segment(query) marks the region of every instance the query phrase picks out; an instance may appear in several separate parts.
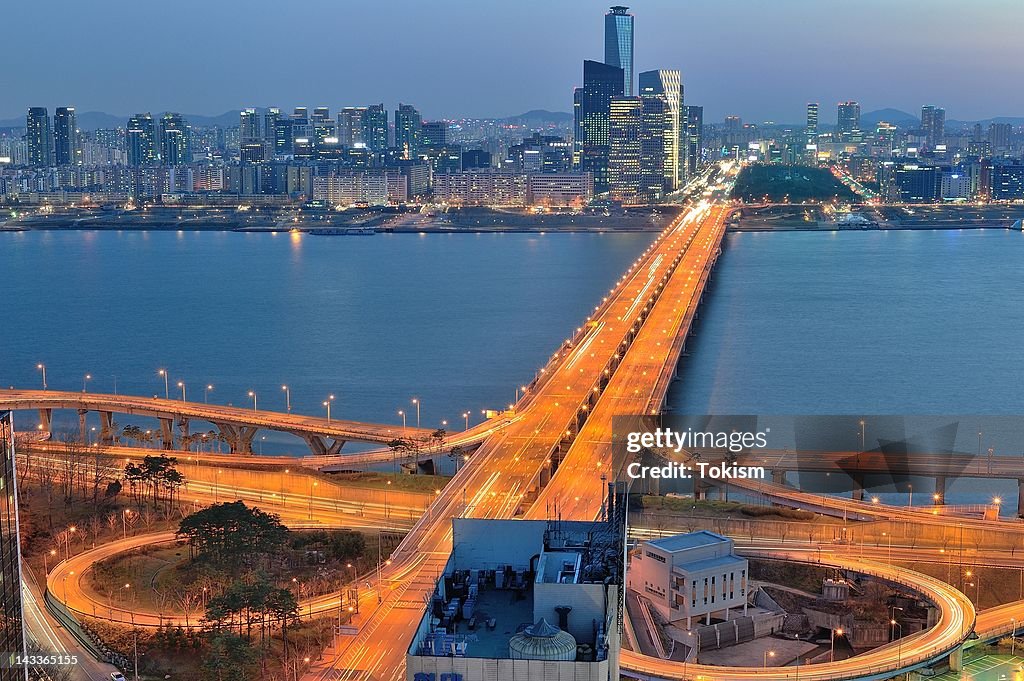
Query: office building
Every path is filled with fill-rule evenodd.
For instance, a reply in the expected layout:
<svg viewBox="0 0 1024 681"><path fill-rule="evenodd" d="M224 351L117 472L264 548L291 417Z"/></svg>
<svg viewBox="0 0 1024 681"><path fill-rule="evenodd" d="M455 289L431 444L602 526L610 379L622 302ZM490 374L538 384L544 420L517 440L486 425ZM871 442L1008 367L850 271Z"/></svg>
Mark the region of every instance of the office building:
<svg viewBox="0 0 1024 681"><path fill-rule="evenodd" d="M58 166L66 166L78 163L79 148L78 133L76 126L75 111L74 107L59 107L55 110L54 123L54 164Z"/></svg>
<svg viewBox="0 0 1024 681"><path fill-rule="evenodd" d="M703 149L703 106L684 105L682 110L685 130L686 146L685 154L687 171L686 179L693 177L702 163Z"/></svg>
<svg viewBox="0 0 1024 681"><path fill-rule="evenodd" d="M285 156L293 154L294 146L294 136L293 132L294 120L290 118L279 117L275 122L273 131L274 139L273 147L275 155Z"/></svg>
<svg viewBox="0 0 1024 681"><path fill-rule="evenodd" d="M991 187L990 192L992 200L1017 200L1024 199L1024 164L1016 163L998 163L991 168Z"/></svg>
<svg viewBox="0 0 1024 681"><path fill-rule="evenodd" d="M0 596L3 608L3 616L0 620L0 648L6 656L25 655L27 649L23 614L20 545L18 518L17 482L15 467L14 429L11 411L2 411L0 415L0 512ZM15 666L7 658L0 667L0 681L25 681L28 677L28 668Z"/></svg>
<svg viewBox="0 0 1024 681"><path fill-rule="evenodd" d="M395 127L395 147L400 151L402 159L411 159L416 157L422 143L422 119L417 109L410 105L400 104L395 113L394 123Z"/></svg>
<svg viewBox="0 0 1024 681"><path fill-rule="evenodd" d="M897 165L883 164L880 176L880 184L883 195L887 201L893 201L907 203L922 203L935 202L941 198L941 180L942 172L940 168L931 166L923 166L912 163L904 163Z"/></svg>
<svg viewBox="0 0 1024 681"><path fill-rule="evenodd" d="M382 153L388 149L388 116L383 104L368 106L364 118L364 130L366 146L373 152Z"/></svg>
<svg viewBox="0 0 1024 681"><path fill-rule="evenodd" d="M29 165L37 167L50 167L53 161L52 144L52 137L48 110L44 107L33 107L28 110L26 121L26 140Z"/></svg>
<svg viewBox="0 0 1024 681"><path fill-rule="evenodd" d="M640 200L641 190L642 157L643 101L637 97L615 97L610 101L609 136L608 186L611 197L624 202L635 203ZM660 105L659 99L650 101Z"/></svg>
<svg viewBox="0 0 1024 681"><path fill-rule="evenodd" d="M447 142L447 137L448 125L447 121L422 122L422 144L425 146L444 146Z"/></svg>
<svg viewBox="0 0 1024 681"><path fill-rule="evenodd" d="M572 679L576 681L618 681L621 534L605 522L458 519L453 519L453 549L406 656L406 681L424 681L428 679L514 679L518 681L546 681L550 679Z"/></svg>
<svg viewBox="0 0 1024 681"><path fill-rule="evenodd" d="M341 145L349 148L359 145L366 146L365 121L367 107L344 107L337 113L337 134Z"/></svg>
<svg viewBox="0 0 1024 681"><path fill-rule="evenodd" d="M276 145L276 133L277 123L281 118L281 112L279 108L275 107L270 107L264 113L262 131L263 139L268 149L275 149Z"/></svg>
<svg viewBox="0 0 1024 681"><path fill-rule="evenodd" d="M924 142L927 150L934 151L938 145L944 144L945 132L945 113L944 109L930 105L922 106L921 113L921 131L925 138Z"/></svg>
<svg viewBox="0 0 1024 681"><path fill-rule="evenodd" d="M685 154L683 150L686 140L682 119L683 111L683 89L679 70L656 70L639 73L639 95L644 100L656 99L662 102L666 110L666 126L662 137L663 147L659 153L662 159L666 191L672 191L679 188L684 181L686 175ZM645 103L645 116L652 113L651 107Z"/></svg>
<svg viewBox="0 0 1024 681"><path fill-rule="evenodd" d="M589 173L594 177L595 194L608 192L609 129L610 107L613 97L623 97L623 80L621 68L588 60L584 62L583 85L574 92L574 122L575 132L574 163L578 172Z"/></svg>
<svg viewBox="0 0 1024 681"><path fill-rule="evenodd" d="M260 132L260 117L258 112L253 107L240 111L239 141L242 143L253 142L262 139Z"/></svg>
<svg viewBox="0 0 1024 681"><path fill-rule="evenodd" d="M808 103L806 107L806 134L810 144L817 138L819 117L819 103Z"/></svg>
<svg viewBox="0 0 1024 681"><path fill-rule="evenodd" d="M604 63L622 69L623 73L623 96L633 96L634 21L634 16L628 13L628 7L620 6L613 6L605 16L605 56Z"/></svg>
<svg viewBox="0 0 1024 681"><path fill-rule="evenodd" d="M161 118L160 129L160 154L162 164L173 166L191 163L190 129L180 113L168 112Z"/></svg>
<svg viewBox="0 0 1024 681"><path fill-rule="evenodd" d="M860 104L854 101L846 101L838 104L837 111L837 130L839 141L845 142L858 140L854 139L860 135Z"/></svg>
<svg viewBox="0 0 1024 681"><path fill-rule="evenodd" d="M126 131L126 146L128 162L131 166L142 166L155 163L157 159L157 148L154 122L151 114L147 112L134 115L129 119Z"/></svg>
<svg viewBox="0 0 1024 681"><path fill-rule="evenodd" d="M627 572L627 588L646 598L660 615L668 622L685 621L685 629L691 629L694 619L705 618L705 623L710 625L712 613L719 619L729 620L733 610L747 612L748 562L735 554L733 540L709 531L700 531L643 542L633 554Z"/></svg>

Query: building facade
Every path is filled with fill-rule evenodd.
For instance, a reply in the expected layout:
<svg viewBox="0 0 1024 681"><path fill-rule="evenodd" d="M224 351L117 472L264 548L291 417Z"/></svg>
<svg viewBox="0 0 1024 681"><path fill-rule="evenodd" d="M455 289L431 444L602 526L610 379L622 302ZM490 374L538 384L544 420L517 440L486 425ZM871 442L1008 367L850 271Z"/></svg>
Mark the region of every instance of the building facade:
<svg viewBox="0 0 1024 681"><path fill-rule="evenodd" d="M611 102L613 98L624 96L623 85L623 70L619 67L588 60L584 62L583 85L574 92L574 163L579 172L590 173L594 179L594 194L607 192L609 188L608 166L610 147L610 124Z"/></svg>
<svg viewBox="0 0 1024 681"><path fill-rule="evenodd" d="M622 69L623 85L623 96L634 96L633 79L634 41L634 16L628 13L628 7L620 6L613 6L605 16L605 56L604 63Z"/></svg>

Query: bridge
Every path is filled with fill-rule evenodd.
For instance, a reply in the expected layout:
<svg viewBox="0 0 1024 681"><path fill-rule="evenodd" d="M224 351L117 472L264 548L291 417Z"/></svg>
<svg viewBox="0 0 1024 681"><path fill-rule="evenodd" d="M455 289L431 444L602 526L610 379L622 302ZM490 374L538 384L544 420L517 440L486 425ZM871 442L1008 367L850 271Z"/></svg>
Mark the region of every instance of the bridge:
<svg viewBox="0 0 1024 681"><path fill-rule="evenodd" d="M89 412L97 412L100 417L99 444L112 445L118 436L114 419L115 414L133 415L158 419L160 427L159 438L164 449L173 449L182 436L188 436L191 421L209 422L215 426L232 453L251 454L254 437L260 429L292 434L305 441L313 455L338 454L347 441L386 444L398 439L427 439L433 430L319 417L159 398L66 391L2 389L0 393L0 409L19 411L29 410L38 412L37 430L44 432L51 431L53 410L77 410L81 440L86 441L86 417Z"/></svg>

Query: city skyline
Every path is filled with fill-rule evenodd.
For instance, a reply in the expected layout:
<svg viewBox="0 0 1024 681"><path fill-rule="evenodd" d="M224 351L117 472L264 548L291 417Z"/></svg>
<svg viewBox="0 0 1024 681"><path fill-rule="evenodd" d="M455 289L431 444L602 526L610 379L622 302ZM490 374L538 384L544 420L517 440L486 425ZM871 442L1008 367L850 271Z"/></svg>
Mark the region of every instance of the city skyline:
<svg viewBox="0 0 1024 681"><path fill-rule="evenodd" d="M0 111L0 119L19 118L31 106L75 105L79 112L101 111L125 117L139 111L180 111L194 115L212 115L249 106L329 105L333 108L378 101L414 102L426 118L483 118L511 116L533 109L570 112L572 87L581 86L578 62L567 53L599 61L603 55L602 29L609 3L544 6L527 1L514 7L469 5L451 0L426 7L401 6L414 30L394 29L384 52L375 31L331 31L348 23L366 27L389 19L374 7L341 8L314 1L294 22L304 30L282 31L274 27L274 13L253 8L243 14L234 3L202 8L202 26L215 27L216 40L206 50L180 51L170 67L157 46L180 35L180 23L164 24L147 10L114 0L102 15L68 5L62 22L47 22L54 40L38 44L29 32L14 32L7 46L36 65L33 69L9 70L0 77L0 87L11 94ZM1007 50L1024 9L1000 0L983 3L966 16L949 2L932 3L927 14L909 6L885 7L886 22L877 21L882 2L866 2L844 19L841 31L827 9L799 0L746 8L743 27L731 22L728 13L708 2L681 7L665 2L634 3L628 11L635 16L635 72L663 68L680 69L689 101L703 103L709 122L733 113L751 121L799 122L807 101L827 103L856 99L866 111L890 107L911 112L930 102L945 106L952 120L986 119L1024 111L1024 95L991 84L1012 81L1018 74ZM117 87L96 88L92 78L60 71L71 54L84 53L96 73L118 72ZM300 46L313 68L296 71L291 60L253 59L247 50L264 49L289 53ZM12 6L6 14L12 25L45 22L41 7ZM96 42L88 40L113 13L119 18L121 41ZM513 52L494 48L506 40L484 26L501 26L501 35L520 36L532 49ZM698 40L679 40L680 27L699 25ZM529 99L507 82L531 81ZM178 7L187 15L201 6L187 1ZM947 36L959 46L955 51L933 36ZM923 66L911 81L901 75L916 65ZM832 108L826 105L821 122L831 123ZM270 39L253 48L252 37L264 35ZM449 41L437 40L437 30L456 37ZM40 80L39 70L58 75ZM329 68L333 62L353 68Z"/></svg>

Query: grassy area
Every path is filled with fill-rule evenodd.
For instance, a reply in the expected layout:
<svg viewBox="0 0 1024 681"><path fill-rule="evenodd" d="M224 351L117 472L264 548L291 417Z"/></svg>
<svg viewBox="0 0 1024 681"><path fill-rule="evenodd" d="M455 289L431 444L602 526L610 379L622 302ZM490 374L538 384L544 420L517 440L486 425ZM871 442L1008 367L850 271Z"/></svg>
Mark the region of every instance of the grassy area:
<svg viewBox="0 0 1024 681"><path fill-rule="evenodd" d="M733 196L749 202L798 202L821 200L859 201L858 196L835 178L828 169L803 166L793 166L755 164L744 167L737 178Z"/></svg>
<svg viewBox="0 0 1024 681"><path fill-rule="evenodd" d="M448 476L434 475L424 475L396 474L377 472L353 472L350 473L327 474L327 479L346 486L359 487L377 489L390 485L391 489L411 492L432 493L445 487L452 478Z"/></svg>
<svg viewBox="0 0 1024 681"><path fill-rule="evenodd" d="M683 513L692 515L794 520L810 522L821 517L812 512L773 506L763 506L718 500L699 500L675 497L646 495L641 498L642 511L653 512L660 511L674 513Z"/></svg>

